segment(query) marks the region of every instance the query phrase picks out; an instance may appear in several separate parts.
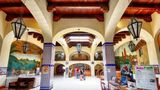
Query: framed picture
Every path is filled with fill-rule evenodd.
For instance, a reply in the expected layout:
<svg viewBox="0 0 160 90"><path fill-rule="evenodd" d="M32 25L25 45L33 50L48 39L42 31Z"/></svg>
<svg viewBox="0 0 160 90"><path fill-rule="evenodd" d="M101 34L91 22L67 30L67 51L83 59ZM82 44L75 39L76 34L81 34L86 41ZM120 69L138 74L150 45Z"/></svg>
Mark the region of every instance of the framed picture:
<svg viewBox="0 0 160 90"><path fill-rule="evenodd" d="M7 75L7 67L0 67L0 75Z"/></svg>

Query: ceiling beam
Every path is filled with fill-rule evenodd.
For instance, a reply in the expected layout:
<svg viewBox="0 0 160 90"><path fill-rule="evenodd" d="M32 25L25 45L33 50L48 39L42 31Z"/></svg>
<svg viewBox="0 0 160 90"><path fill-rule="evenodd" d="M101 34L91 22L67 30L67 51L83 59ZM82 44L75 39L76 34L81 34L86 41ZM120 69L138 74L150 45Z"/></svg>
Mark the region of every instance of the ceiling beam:
<svg viewBox="0 0 160 90"><path fill-rule="evenodd" d="M137 14L139 15L133 14L135 15L131 14L124 14L122 18L130 18L134 16L135 17L141 19L143 19L147 22L151 22L152 21L151 14Z"/></svg>
<svg viewBox="0 0 160 90"><path fill-rule="evenodd" d="M46 0L49 2L55 3L59 2L64 3L81 3L79 2L92 3L102 2L106 3L104 2L109 2L109 0Z"/></svg>
<svg viewBox="0 0 160 90"><path fill-rule="evenodd" d="M85 14L63 14L65 15L58 14L54 14L53 19L55 21L57 21L61 19L62 18L70 18L70 19L74 18L72 19L77 18L81 18L94 19L95 18L100 21L104 21L104 17L103 14L91 14L93 15Z"/></svg>
<svg viewBox="0 0 160 90"><path fill-rule="evenodd" d="M20 14L7 14L6 19L6 21L10 21L14 19L15 18L21 17L20 16ZM23 14L22 17L25 18L33 18L32 14Z"/></svg>

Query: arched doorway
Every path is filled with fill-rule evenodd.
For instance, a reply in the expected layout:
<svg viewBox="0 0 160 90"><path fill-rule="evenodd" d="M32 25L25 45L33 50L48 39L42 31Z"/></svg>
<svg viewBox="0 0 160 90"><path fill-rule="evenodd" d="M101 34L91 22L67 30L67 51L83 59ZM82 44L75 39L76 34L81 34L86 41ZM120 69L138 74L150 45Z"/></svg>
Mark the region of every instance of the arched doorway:
<svg viewBox="0 0 160 90"><path fill-rule="evenodd" d="M54 66L54 76L63 76L65 69L63 64L56 63Z"/></svg>
<svg viewBox="0 0 160 90"><path fill-rule="evenodd" d="M104 75L103 68L104 67L100 64L97 64L94 69L95 71L95 76L98 76L99 77Z"/></svg>
<svg viewBox="0 0 160 90"><path fill-rule="evenodd" d="M72 70L72 74L71 74L73 76L75 75L76 69L77 71L83 68L85 70L85 76L91 76L91 67L88 64L84 64L84 63L76 63L76 64L73 64L68 67ZM77 70L77 69L79 69Z"/></svg>

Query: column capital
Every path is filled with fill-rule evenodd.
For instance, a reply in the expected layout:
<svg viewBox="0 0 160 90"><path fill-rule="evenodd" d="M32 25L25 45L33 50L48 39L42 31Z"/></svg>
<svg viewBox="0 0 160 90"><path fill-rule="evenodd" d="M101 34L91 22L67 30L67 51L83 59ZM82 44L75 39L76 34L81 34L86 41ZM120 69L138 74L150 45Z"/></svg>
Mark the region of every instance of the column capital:
<svg viewBox="0 0 160 90"><path fill-rule="evenodd" d="M44 42L44 47L50 47L53 46L51 47L55 46L52 42L50 43L51 42L46 42L45 44Z"/></svg>
<svg viewBox="0 0 160 90"><path fill-rule="evenodd" d="M114 45L113 42L105 42L104 41L103 46L113 46Z"/></svg>

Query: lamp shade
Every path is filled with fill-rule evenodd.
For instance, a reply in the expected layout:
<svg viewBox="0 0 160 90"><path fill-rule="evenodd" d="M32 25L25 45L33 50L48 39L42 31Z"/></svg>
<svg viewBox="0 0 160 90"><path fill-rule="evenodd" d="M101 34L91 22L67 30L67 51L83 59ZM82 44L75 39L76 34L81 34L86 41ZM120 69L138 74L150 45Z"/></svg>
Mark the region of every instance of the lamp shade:
<svg viewBox="0 0 160 90"><path fill-rule="evenodd" d="M26 28L26 27L22 19L23 18L18 18L17 20L11 23L14 34L15 38L17 38L17 40L20 39L24 32L25 32Z"/></svg>
<svg viewBox="0 0 160 90"><path fill-rule="evenodd" d="M142 25L142 22L141 21L137 21L134 17L132 19L131 17L131 22L127 27L130 33L132 34L133 38L137 40L139 38Z"/></svg>
<svg viewBox="0 0 160 90"><path fill-rule="evenodd" d="M24 42L23 47L23 53L27 53L27 52L29 49L29 44L26 42Z"/></svg>
<svg viewBox="0 0 160 90"><path fill-rule="evenodd" d="M135 50L135 43L134 45L133 41L130 41L128 46L131 52L134 52Z"/></svg>

